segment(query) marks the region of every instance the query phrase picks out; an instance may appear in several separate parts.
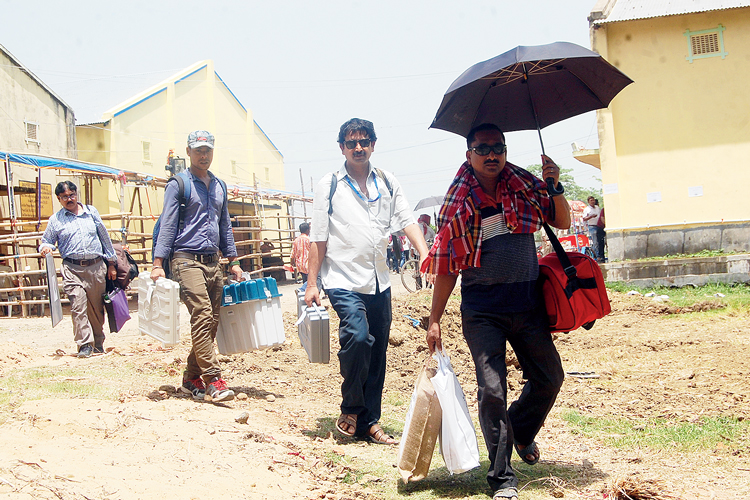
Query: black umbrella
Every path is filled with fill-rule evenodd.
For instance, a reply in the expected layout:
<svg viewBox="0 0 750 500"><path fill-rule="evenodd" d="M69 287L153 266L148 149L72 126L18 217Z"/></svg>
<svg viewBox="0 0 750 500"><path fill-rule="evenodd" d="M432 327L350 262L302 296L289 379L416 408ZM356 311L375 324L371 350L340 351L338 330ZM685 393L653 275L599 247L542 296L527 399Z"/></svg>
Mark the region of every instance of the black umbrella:
<svg viewBox="0 0 750 500"><path fill-rule="evenodd" d="M504 132L537 129L544 154L544 148L541 136L541 128L588 111L607 107L616 94L633 81L595 52L569 42L557 42L551 44L536 46L520 46L493 58L470 67L450 86L430 127L446 130L466 137L473 127L486 123L496 124Z"/></svg>

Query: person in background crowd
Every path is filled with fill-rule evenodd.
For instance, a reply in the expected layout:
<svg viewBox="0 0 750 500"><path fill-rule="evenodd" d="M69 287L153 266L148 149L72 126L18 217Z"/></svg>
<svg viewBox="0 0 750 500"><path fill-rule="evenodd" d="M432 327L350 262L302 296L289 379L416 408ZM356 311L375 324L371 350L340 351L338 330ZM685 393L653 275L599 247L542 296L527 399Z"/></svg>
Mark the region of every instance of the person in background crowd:
<svg viewBox="0 0 750 500"><path fill-rule="evenodd" d="M599 217L597 221L597 248L598 246L597 261L604 264L605 260L606 232L606 225L604 209L601 207ZM599 200L595 198L595 206L599 208Z"/></svg>
<svg viewBox="0 0 750 500"><path fill-rule="evenodd" d="M418 222L425 238L428 247L431 247L434 241L435 237L435 232L430 225L431 219L429 215L425 214L421 214L418 219Z"/></svg>
<svg viewBox="0 0 750 500"><path fill-rule="evenodd" d="M290 259L292 264L301 275L303 283L307 283L309 252L311 243L310 242L310 223L304 222L299 225L300 236L294 239Z"/></svg>
<svg viewBox="0 0 750 500"><path fill-rule="evenodd" d="M61 270L63 281L63 288L70 301L70 307L74 330L74 339L77 345L79 358L88 358L94 353L104 353L105 334L103 333L104 315L104 302L102 296L106 290L106 279L115 280L117 273L115 265L115 253L106 228L97 210L93 206L81 204L78 200L77 186L72 181L64 181L57 184L54 192L63 208L50 217L38 251L45 255L51 253L56 245L63 260Z"/></svg>
<svg viewBox="0 0 750 500"><path fill-rule="evenodd" d="M587 224L591 248L598 261L600 254L599 244L601 228L597 225L601 211L597 205L596 200L593 196L589 196L587 199L588 206L584 210L583 215L583 219ZM601 249L601 254L603 257L603 249Z"/></svg>

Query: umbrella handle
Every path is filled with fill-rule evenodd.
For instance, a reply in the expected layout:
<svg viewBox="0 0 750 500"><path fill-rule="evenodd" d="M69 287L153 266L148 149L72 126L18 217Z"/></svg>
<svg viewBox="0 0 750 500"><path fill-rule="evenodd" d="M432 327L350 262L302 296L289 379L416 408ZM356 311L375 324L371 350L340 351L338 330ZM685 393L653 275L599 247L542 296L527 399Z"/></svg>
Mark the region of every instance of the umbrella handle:
<svg viewBox="0 0 750 500"><path fill-rule="evenodd" d="M559 181L556 187L554 184L554 180L551 176L545 179L547 184L547 189L550 196L555 196L563 194L565 191L564 187Z"/></svg>

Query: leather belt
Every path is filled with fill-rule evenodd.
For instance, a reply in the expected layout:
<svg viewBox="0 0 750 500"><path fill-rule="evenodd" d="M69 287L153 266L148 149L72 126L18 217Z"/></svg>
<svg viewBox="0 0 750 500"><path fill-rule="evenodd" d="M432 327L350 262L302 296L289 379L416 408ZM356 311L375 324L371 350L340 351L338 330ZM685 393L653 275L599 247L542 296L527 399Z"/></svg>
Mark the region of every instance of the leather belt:
<svg viewBox="0 0 750 500"><path fill-rule="evenodd" d="M219 261L219 256L217 253L211 254L196 254L185 252L173 252L173 258L183 258L187 259L194 260L201 263L206 264L214 263Z"/></svg>
<svg viewBox="0 0 750 500"><path fill-rule="evenodd" d="M91 259L84 259L80 260L69 258L64 258L63 261L71 263L80 266L87 267L93 265L102 260L102 257L98 257Z"/></svg>

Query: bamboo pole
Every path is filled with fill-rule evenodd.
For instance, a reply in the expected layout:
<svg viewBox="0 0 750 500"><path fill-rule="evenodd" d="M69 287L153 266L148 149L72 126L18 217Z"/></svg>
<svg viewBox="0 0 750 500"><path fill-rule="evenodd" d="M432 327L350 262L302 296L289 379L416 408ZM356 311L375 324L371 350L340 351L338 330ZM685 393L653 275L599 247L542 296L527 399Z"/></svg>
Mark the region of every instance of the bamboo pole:
<svg viewBox="0 0 750 500"><path fill-rule="evenodd" d="M49 299L36 299L32 300L21 299L11 302L0 302L0 306L14 306L18 305L22 306L26 305L45 304L49 304ZM62 299L61 297L60 302L63 304L68 304L70 303L69 299Z"/></svg>
<svg viewBox="0 0 750 500"><path fill-rule="evenodd" d="M0 272L0 277L17 276L35 275L37 274L41 275L46 274L46 270L28 270L26 271ZM58 272L61 270L57 269L56 271Z"/></svg>
<svg viewBox="0 0 750 500"><path fill-rule="evenodd" d="M44 290L48 289L48 285L35 285L31 286L21 286L9 288L0 288L0 292L17 292L15 291L21 292L25 291Z"/></svg>
<svg viewBox="0 0 750 500"><path fill-rule="evenodd" d="M22 220L17 220L19 221L14 223L12 222L0 222L0 228L6 228L26 226L36 226L38 221ZM47 221L42 221L42 224L46 224Z"/></svg>
<svg viewBox="0 0 750 500"><path fill-rule="evenodd" d="M100 216L102 220L115 220L120 219L123 217L130 217L132 214L129 212L122 212L118 213L102 214Z"/></svg>

